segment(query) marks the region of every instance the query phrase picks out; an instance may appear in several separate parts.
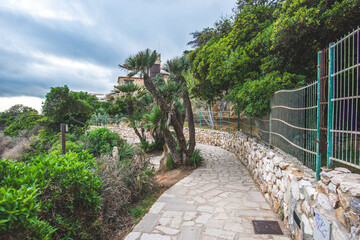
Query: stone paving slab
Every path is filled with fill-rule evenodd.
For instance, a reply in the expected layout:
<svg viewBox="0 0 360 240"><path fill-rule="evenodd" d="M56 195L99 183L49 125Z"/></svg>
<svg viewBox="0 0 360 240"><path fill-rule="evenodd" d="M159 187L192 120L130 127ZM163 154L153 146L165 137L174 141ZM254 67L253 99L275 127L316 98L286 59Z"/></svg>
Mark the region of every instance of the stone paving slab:
<svg viewBox="0 0 360 240"><path fill-rule="evenodd" d="M225 239L236 240L248 240L263 239L282 240L291 239L288 231L273 211L255 184L246 168L237 160L235 155L218 147L199 144L196 146L201 152L205 160L203 166L197 169L191 174L166 191L162 195L154 204L149 211L125 239L126 240L196 240L221 240ZM255 234L252 224L252 220L269 220L278 221L284 235L263 235Z"/></svg>

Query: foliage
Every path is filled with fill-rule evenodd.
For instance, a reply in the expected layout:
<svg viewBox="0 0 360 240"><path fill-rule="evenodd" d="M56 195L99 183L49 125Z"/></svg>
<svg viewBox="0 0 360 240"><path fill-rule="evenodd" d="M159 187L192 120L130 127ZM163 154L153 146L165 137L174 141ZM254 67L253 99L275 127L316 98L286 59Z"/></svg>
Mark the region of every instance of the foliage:
<svg viewBox="0 0 360 240"><path fill-rule="evenodd" d="M266 114L269 110L268 104L271 96L276 90L300 86L313 81L316 77L316 53L320 50L356 27L360 19L360 2L356 0L348 0L330 1L320 0L312 1L306 0L294 1L262 0L256 1L238 0L236 14L230 31L220 37L213 36L200 44L187 55L191 66L191 71L195 79L191 79L191 93L196 97L206 101L210 104L225 96L236 104L236 108L244 111L249 116L258 116ZM269 90L264 89L269 85Z"/></svg>
<svg viewBox="0 0 360 240"><path fill-rule="evenodd" d="M35 111L28 111L23 113L19 115L17 119L4 129L3 134L9 136L17 136L21 130L30 130L36 126L40 117L37 113L36 109Z"/></svg>
<svg viewBox="0 0 360 240"><path fill-rule="evenodd" d="M38 112L34 109L30 107L25 106L21 104L16 104L11 107L3 112L0 113L0 127L6 127L13 123L19 117L23 114L28 112L32 112L36 113Z"/></svg>
<svg viewBox="0 0 360 240"><path fill-rule="evenodd" d="M47 154L48 152L56 142L60 140L60 133L55 133L50 130L45 128L45 129L40 130L38 135L30 137L30 149L25 151L21 159L23 161L29 161L33 158L44 154Z"/></svg>
<svg viewBox="0 0 360 240"><path fill-rule="evenodd" d="M88 142L86 147L89 151L89 153L91 153L95 156L97 157L102 155L111 154L114 147L119 145L124 142L124 140L120 138L118 134L110 131L108 128L98 128L96 129L88 132L87 135L87 140Z"/></svg>
<svg viewBox="0 0 360 240"><path fill-rule="evenodd" d="M66 141L66 152L70 152L79 153L85 150L85 143L82 141ZM49 150L49 154L54 155L58 155L62 154L62 148L61 141L57 141L57 142L53 144L51 149Z"/></svg>
<svg viewBox="0 0 360 240"><path fill-rule="evenodd" d="M166 166L167 170L172 170L174 167L174 163L173 159L171 155L170 154L166 160Z"/></svg>
<svg viewBox="0 0 360 240"><path fill-rule="evenodd" d="M59 127L61 123L68 124L70 129L83 128L91 118L92 115L99 106L100 108L100 104L94 95L92 96L84 92L76 92L70 91L66 85L63 87L53 87L50 92L46 94L46 98L43 107L43 114L47 118L43 119L43 124L50 130L54 132L60 132Z"/></svg>
<svg viewBox="0 0 360 240"><path fill-rule="evenodd" d="M96 165L92 156L85 152L80 153L70 153L58 156L54 155L46 155L38 157L27 163L15 162L3 159L0 160L0 214L1 218L0 227L3 230L1 234L10 238L15 237L26 238L25 236L35 239L61 239L65 238L86 239L97 239L92 234L92 225L98 217L101 204L100 189L102 182L98 176L93 174L92 170Z"/></svg>
<svg viewBox="0 0 360 240"><path fill-rule="evenodd" d="M201 155L200 150L196 149L196 151L195 149L191 158L190 157L190 162L193 167L199 167L203 161L203 157Z"/></svg>
<svg viewBox="0 0 360 240"><path fill-rule="evenodd" d="M103 199L103 204L102 219L103 223L104 239L116 239L110 233L119 228L126 221L128 209L128 206L142 199L147 194L153 192L154 187L153 172L150 168L149 163L142 156L136 155L132 160L124 160L119 163L118 159L107 156L100 157L99 162L100 166L97 171L97 175L99 175L103 181L102 191Z"/></svg>

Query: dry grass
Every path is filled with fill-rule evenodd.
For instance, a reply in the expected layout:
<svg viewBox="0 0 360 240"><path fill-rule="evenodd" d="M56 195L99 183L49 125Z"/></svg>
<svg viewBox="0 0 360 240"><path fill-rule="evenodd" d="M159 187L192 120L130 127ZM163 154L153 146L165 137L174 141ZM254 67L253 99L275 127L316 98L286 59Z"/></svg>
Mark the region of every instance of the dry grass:
<svg viewBox="0 0 360 240"><path fill-rule="evenodd" d="M155 187L155 183L149 169L148 161L142 156L136 156L128 162L119 163L117 159L110 157L102 157L99 159L101 166L97 173L103 179L102 194L103 202L102 215L103 239L113 239L119 230L131 227L132 222L131 217L128 211L128 207L141 200L148 194L154 191Z"/></svg>

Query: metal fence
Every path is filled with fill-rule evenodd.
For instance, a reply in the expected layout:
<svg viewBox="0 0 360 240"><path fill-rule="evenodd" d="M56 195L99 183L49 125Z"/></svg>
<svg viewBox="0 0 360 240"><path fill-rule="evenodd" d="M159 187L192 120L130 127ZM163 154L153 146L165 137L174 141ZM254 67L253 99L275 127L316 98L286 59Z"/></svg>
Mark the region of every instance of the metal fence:
<svg viewBox="0 0 360 240"><path fill-rule="evenodd" d="M359 172L360 167L360 119L359 108L360 88L359 69L360 65L359 44L360 29L358 29L318 53L318 66L317 81L304 87L288 90L282 90L275 93L271 100L271 114L262 118L253 117L249 118L231 111L225 111L215 112L211 110L194 112L194 119L196 127L231 132L243 131L298 158L306 166L316 171L316 178L320 179L320 167L327 165L330 168L341 165L345 165ZM110 118L93 118L93 124L119 123L120 117Z"/></svg>
<svg viewBox="0 0 360 240"><path fill-rule="evenodd" d="M359 168L360 164L360 156L359 152L360 134L359 103L360 92L359 81L359 68L360 64L359 47L359 36L360 28L337 42L330 45L329 52L330 57L329 68L329 114L328 133L329 137L328 156L328 167L332 167L334 161L343 163L353 167Z"/></svg>
<svg viewBox="0 0 360 240"><path fill-rule="evenodd" d="M276 146L286 152L294 156L304 163L308 167L315 170L316 162L317 114L317 81L307 86L289 90L282 90L275 93L271 100L270 135L270 144Z"/></svg>
<svg viewBox="0 0 360 240"><path fill-rule="evenodd" d="M210 129L217 130L234 133L238 131L245 132L252 136L258 136L256 125L255 127L253 118L244 117L234 111L197 111L192 114L194 114L194 122L196 127L206 129Z"/></svg>

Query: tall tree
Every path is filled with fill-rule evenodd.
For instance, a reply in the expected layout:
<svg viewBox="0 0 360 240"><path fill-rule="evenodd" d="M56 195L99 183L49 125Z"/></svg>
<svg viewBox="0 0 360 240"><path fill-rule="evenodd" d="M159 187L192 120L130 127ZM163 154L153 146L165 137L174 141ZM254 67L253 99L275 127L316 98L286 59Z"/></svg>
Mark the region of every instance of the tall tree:
<svg viewBox="0 0 360 240"><path fill-rule="evenodd" d="M167 103L164 97L156 86L153 81L150 77L150 70L153 65L158 57L157 52L146 49L145 51L141 51L134 55L126 59L124 64L118 66L131 72L127 75L132 76L139 74L144 78L144 85L153 97L160 108L168 117L169 123L170 121L175 131L176 141L168 127L164 128L164 132L166 144L174 161L175 164L186 164L190 162L189 160L191 156L189 154L190 146L189 149L186 145L186 141L185 136L183 130L183 121L180 114L177 104L172 103L171 105ZM179 152L177 149L177 144L179 147ZM195 141L191 139L190 142Z"/></svg>
<svg viewBox="0 0 360 240"><path fill-rule="evenodd" d="M171 60L168 60L162 69L170 74L169 78L181 84L183 88L182 94L183 102L185 106L188 123L189 135L189 146L187 150L187 159L189 160L192 155L195 148L195 130L193 113L190 99L186 81L184 75L189 68L189 66L186 56L178 57Z"/></svg>

